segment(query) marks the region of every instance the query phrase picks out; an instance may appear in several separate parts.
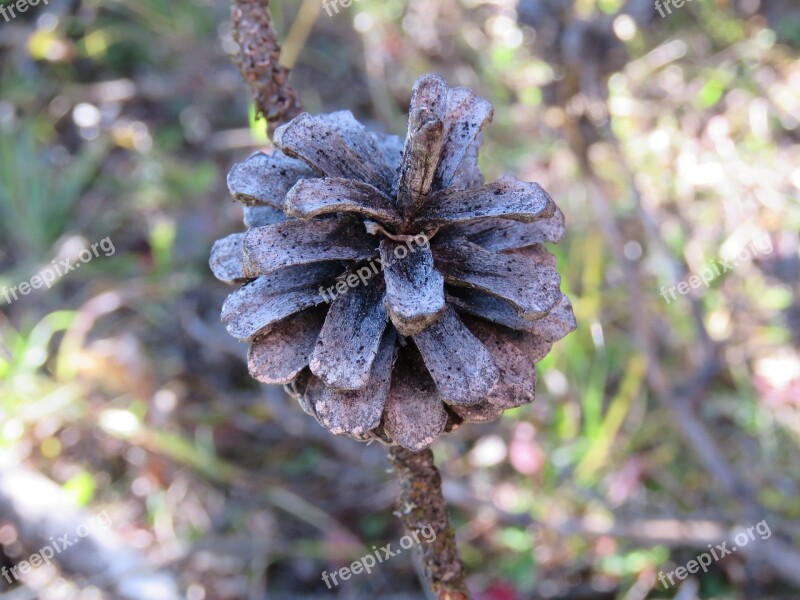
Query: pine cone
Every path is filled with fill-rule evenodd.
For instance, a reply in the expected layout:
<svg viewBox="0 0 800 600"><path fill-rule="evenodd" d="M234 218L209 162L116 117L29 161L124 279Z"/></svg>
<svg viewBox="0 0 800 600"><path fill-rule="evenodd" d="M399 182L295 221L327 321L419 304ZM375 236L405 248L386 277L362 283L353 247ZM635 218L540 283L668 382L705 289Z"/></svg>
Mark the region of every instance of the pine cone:
<svg viewBox="0 0 800 600"><path fill-rule="evenodd" d="M304 113L275 131L275 152L255 154L232 169L227 180L233 197L244 204L247 230L218 241L212 251L211 268L221 281L246 284L228 297L222 309L222 320L231 336L250 343L249 364L250 374L263 383L285 384L304 409L330 431L362 440L377 439L413 450L427 448L440 434L468 421L489 421L535 398L535 364L548 353L553 343L577 327L570 302L561 292L555 257L541 244L559 241L565 232L563 215L540 185L506 178L485 186L477 162L482 127L493 118L491 105L465 88L449 88L439 76L427 75L417 81L412 96L407 139L369 132L347 111L315 116Z"/></svg>

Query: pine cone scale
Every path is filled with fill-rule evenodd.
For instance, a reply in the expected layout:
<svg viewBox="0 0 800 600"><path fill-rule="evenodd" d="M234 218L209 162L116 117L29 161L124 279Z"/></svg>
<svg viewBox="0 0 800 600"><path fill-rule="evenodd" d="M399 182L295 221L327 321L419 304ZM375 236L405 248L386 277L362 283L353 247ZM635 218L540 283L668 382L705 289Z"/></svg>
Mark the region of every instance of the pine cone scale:
<svg viewBox="0 0 800 600"><path fill-rule="evenodd" d="M288 384L308 365L327 314L320 307L305 310L297 314L295 318L282 320L265 334L255 339L248 352L248 368L251 375L260 382L268 384Z"/></svg>
<svg viewBox="0 0 800 600"><path fill-rule="evenodd" d="M412 336L422 332L438 320L445 310L444 278L434 267L433 257L429 246L411 246L411 250L402 242L385 239L380 242L381 262L387 290L385 300L388 312L394 326L401 335Z"/></svg>
<svg viewBox="0 0 800 600"><path fill-rule="evenodd" d="M261 227L274 224L288 220L289 218L282 210L267 206L245 206L243 210L244 212L244 223L247 228Z"/></svg>
<svg viewBox="0 0 800 600"><path fill-rule="evenodd" d="M493 115L492 105L484 99L479 97L470 90L465 88L449 89L445 121L446 135L445 147L435 180L435 188L444 189L454 186L460 166L469 152L474 151L474 161L477 168L477 148L472 145L487 123L491 122ZM482 184L482 175L481 180L477 185Z"/></svg>
<svg viewBox="0 0 800 600"><path fill-rule="evenodd" d="M440 240L456 237L464 237L488 250L495 252L500 252L522 248L535 244L544 242L557 243L562 239L565 232L564 215L557 208L552 216L529 223L524 223L502 218L488 218L477 221L448 226L440 231L438 235Z"/></svg>
<svg viewBox="0 0 800 600"><path fill-rule="evenodd" d="M397 194L399 211L408 219L422 206L433 184L445 144L445 128L443 120L446 116L448 88L443 79L434 75L427 75L420 78L413 88L409 114L408 133L400 169Z"/></svg>
<svg viewBox="0 0 800 600"><path fill-rule="evenodd" d="M560 284L561 279L556 269L536 262L527 257L492 253L466 240L433 246L433 253L436 266L443 275L447 283L457 287L473 288L497 297L510 303L518 310L522 318L531 320L540 318L547 314L561 299Z"/></svg>
<svg viewBox="0 0 800 600"><path fill-rule="evenodd" d="M360 227L355 226L352 221L340 219L330 219L321 221L292 220L268 226L249 229L243 242L243 269L246 276L251 277L270 274L285 268L313 264L325 261L346 261L363 260L375 256L376 252L372 238Z"/></svg>
<svg viewBox="0 0 800 600"><path fill-rule="evenodd" d="M479 152L483 142L483 136L480 132L467 148L460 163L457 168L451 182L450 187L458 189L467 189L483 185L485 180L478 163L479 157ZM487 119L487 123L491 120L491 116Z"/></svg>
<svg viewBox="0 0 800 600"><path fill-rule="evenodd" d="M490 353L462 322L451 307L448 307L440 319L426 330L413 338L427 369L435 383L442 400L449 404L475 404L486 398L498 381L499 374Z"/></svg>
<svg viewBox="0 0 800 600"><path fill-rule="evenodd" d="M245 234L237 232L215 242L211 251L211 255L209 263L212 271L216 278L227 283L240 283L247 280L243 272L242 252Z"/></svg>
<svg viewBox="0 0 800 600"><path fill-rule="evenodd" d="M227 298L222 308L222 321L229 334L242 341L251 341L279 321L307 308L318 305L324 302L318 290L319 286L331 282L338 272L336 265L324 263L307 267L285 269L271 276L260 277L237 290Z"/></svg>
<svg viewBox="0 0 800 600"><path fill-rule="evenodd" d="M368 383L372 364L377 354L383 333L389 320L383 301L385 294L385 287L382 281L374 279L366 284L352 287L341 293L333 300L310 362L311 371L329 386L337 390L362 390ZM343 281L353 274L349 270Z"/></svg>
<svg viewBox="0 0 800 600"><path fill-rule="evenodd" d="M418 217L417 224L426 227L432 227L477 221L487 218L500 217L529 223L554 216L555 205L551 199L538 184L521 182L513 178L505 178L491 184L468 190L459 190L449 189L432 196Z"/></svg>
<svg viewBox="0 0 800 600"><path fill-rule="evenodd" d="M314 116L304 113L276 130L274 137L274 143L285 155L301 159L320 174L326 177L352 179L368 183L387 192L391 189L390 177L382 151L375 141L347 110L342 112L324 116Z"/></svg>
<svg viewBox="0 0 800 600"><path fill-rule="evenodd" d="M400 348L400 355L394 369L390 390L386 400L382 429L389 440L408 449L416 451L426 448L444 431L448 421L448 414L442 401L438 394L437 389L418 353L411 347Z"/></svg>
<svg viewBox="0 0 800 600"><path fill-rule="evenodd" d="M324 178L301 181L290 191L286 198L286 213L294 217L308 219L326 214L351 213L376 220L394 229L401 229L403 222L402 218L395 208L393 201L379 190L369 184L348 179L336 178Z"/></svg>
<svg viewBox="0 0 800 600"><path fill-rule="evenodd" d="M333 433L339 435L361 436L378 427L380 423L389 391L394 363L397 350L395 332L389 327L385 332L375 359L372 364L368 383L362 390L352 391L339 391L327 387L313 407L323 425Z"/></svg>
<svg viewBox="0 0 800 600"><path fill-rule="evenodd" d="M556 342L575 330L577 323L572 306L567 296L563 294L559 303L545 316L540 319L534 320L523 319L512 305L502 299L471 289L452 289L447 295L447 301L455 307L459 312L478 317L514 330L535 334L547 342Z"/></svg>
<svg viewBox="0 0 800 600"><path fill-rule="evenodd" d="M457 415L462 420L475 423L484 423L493 421L499 418L504 411L504 409L486 400L477 404L471 405L451 405L450 410Z"/></svg>
<svg viewBox="0 0 800 600"><path fill-rule="evenodd" d="M522 335L500 328L489 326L483 320L472 318L465 318L475 336L485 345L498 369L500 375L498 383L485 400L490 404L504 410L530 403L535 399L536 374L535 363L528 354L521 349L520 341L524 339Z"/></svg>
<svg viewBox="0 0 800 600"><path fill-rule="evenodd" d="M561 301L544 318L530 322L530 326L526 331L550 343L554 343L562 339L577 328L577 323L572 305L566 295L562 294Z"/></svg>
<svg viewBox="0 0 800 600"><path fill-rule="evenodd" d="M283 209L284 199L291 188L302 179L316 177L315 172L303 162L287 156L279 152L268 154L257 152L244 162L235 164L228 175L227 182L230 193L235 200L246 205L255 206L270 206L277 209Z"/></svg>

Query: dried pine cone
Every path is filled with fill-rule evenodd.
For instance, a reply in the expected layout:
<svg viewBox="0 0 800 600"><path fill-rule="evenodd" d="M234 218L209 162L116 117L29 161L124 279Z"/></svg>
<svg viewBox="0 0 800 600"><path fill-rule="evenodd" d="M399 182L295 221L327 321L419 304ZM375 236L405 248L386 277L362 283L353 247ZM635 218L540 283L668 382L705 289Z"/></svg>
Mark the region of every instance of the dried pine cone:
<svg viewBox="0 0 800 600"><path fill-rule="evenodd" d="M216 242L210 264L219 280L246 284L226 299L221 320L232 336L251 343L248 369L260 382L285 384L305 409L330 431L362 440L377 439L413 450L425 449L441 434L467 421L488 421L535 398L535 364L576 325L570 301L562 294L554 257L542 243L559 241L565 231L563 215L540 185L506 178L485 186L477 162L482 127L492 119L492 106L465 88L450 89L440 77L427 74L416 83L412 96L407 139L369 132L347 111L315 116L304 113L276 131L274 153L257 153L233 168L227 181L233 197L244 204L246 231Z"/></svg>

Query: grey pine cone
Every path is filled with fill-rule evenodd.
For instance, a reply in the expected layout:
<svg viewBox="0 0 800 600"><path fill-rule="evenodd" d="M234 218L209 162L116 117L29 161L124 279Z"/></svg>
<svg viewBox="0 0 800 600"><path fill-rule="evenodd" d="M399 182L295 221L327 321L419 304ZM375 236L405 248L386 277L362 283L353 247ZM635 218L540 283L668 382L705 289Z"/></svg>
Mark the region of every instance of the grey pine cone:
<svg viewBox="0 0 800 600"><path fill-rule="evenodd" d="M417 451L429 446L439 435L464 423L494 420L502 411L534 401L536 377L535 366L557 341L577 327L571 305L562 292L554 257L542 243L559 241L564 233L564 216L541 186L507 177L485 186L477 161L483 126L492 120L493 107L466 88L449 88L439 76L425 75L414 85L406 142L395 136L369 132L347 111L321 115L302 114L275 132L273 153L260 152L232 168L227 181L234 199L244 204L247 232L230 235L214 244L210 264L215 275L224 282L245 284L227 298L222 310L222 322L233 337L250 343L249 366L251 375L264 383L283 384L326 429L361 440L375 439Z"/></svg>

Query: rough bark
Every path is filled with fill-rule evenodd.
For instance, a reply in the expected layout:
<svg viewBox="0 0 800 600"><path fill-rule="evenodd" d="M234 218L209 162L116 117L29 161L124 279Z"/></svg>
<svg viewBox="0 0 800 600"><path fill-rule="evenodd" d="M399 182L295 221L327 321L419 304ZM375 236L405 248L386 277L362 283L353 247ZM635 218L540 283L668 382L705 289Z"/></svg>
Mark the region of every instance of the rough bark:
<svg viewBox="0 0 800 600"><path fill-rule="evenodd" d="M434 457L430 448L416 453L400 447L391 447L389 457L401 486L397 513L410 533L428 526L432 527L437 535L432 542L418 545L423 573L431 592L436 600L469 600L470 596L465 581L465 572L456 543L454 531L449 522L446 503L442 493L440 474L434 465Z"/></svg>
<svg viewBox="0 0 800 600"><path fill-rule="evenodd" d="M233 58L243 77L250 87L254 97L258 113L266 119L270 136L278 126L300 114L301 106L298 94L289 83L289 69L280 66L280 49L269 13L269 0L234 0L232 12L233 36L239 48Z"/></svg>

